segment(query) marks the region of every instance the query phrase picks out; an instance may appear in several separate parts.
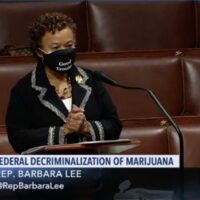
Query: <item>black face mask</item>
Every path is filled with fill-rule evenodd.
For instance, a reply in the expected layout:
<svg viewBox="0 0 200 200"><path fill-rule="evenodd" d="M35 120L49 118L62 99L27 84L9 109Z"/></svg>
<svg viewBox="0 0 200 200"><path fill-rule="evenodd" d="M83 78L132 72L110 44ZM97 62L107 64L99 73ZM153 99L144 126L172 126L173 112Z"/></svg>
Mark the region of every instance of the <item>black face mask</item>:
<svg viewBox="0 0 200 200"><path fill-rule="evenodd" d="M47 66L53 70L57 72L64 73L68 72L72 67L74 63L75 59L75 48L70 48L66 49L58 50L48 54L44 54L43 59L43 64Z"/></svg>

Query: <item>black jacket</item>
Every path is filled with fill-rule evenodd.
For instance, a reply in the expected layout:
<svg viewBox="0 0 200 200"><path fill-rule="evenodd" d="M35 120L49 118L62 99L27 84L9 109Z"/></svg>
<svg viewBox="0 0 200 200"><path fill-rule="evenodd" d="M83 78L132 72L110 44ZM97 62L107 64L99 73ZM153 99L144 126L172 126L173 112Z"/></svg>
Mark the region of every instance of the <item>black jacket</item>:
<svg viewBox="0 0 200 200"><path fill-rule="evenodd" d="M8 136L9 140L15 151L19 153L35 146L60 144L67 143L72 143L84 141L89 139L77 133L72 134L64 138L63 126L68 115L68 111L56 93L54 87L50 85L44 69L44 66L39 62L37 67L30 73L20 80L12 89L6 117L6 121ZM100 140L115 139L119 138L122 127L117 115L116 109L112 103L110 98L102 84L95 80L88 71L74 66L71 71L70 75L72 86L72 103L85 109L85 114L87 119L90 123L90 132L92 135L92 140Z"/></svg>

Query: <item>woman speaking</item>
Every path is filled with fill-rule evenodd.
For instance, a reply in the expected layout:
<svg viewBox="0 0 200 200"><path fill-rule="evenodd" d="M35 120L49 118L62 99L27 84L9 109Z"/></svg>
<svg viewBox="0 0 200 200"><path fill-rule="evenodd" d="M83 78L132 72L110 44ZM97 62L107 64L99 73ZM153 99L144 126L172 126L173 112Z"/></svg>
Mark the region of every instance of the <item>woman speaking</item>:
<svg viewBox="0 0 200 200"><path fill-rule="evenodd" d="M9 140L15 151L19 153L33 147L44 145L64 144L75 143L85 141L91 141L113 139L118 139L122 128L117 114L116 109L104 87L87 71L75 65L76 43L76 26L71 18L61 13L52 12L42 15L34 22L30 29L31 42L35 53L38 58L38 63L35 69L20 80L12 89L8 107L6 121Z"/></svg>

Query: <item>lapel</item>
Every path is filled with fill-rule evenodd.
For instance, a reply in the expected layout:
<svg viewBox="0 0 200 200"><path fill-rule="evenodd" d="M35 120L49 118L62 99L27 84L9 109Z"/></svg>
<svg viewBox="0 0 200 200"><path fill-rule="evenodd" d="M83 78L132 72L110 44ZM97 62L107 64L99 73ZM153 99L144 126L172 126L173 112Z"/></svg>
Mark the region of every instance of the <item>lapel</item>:
<svg viewBox="0 0 200 200"><path fill-rule="evenodd" d="M33 89L39 92L38 97L42 105L43 105L49 109L57 115L64 123L66 122L66 118L68 114L68 111L65 106L56 93L54 89L50 84L46 75L43 64L39 60L37 67L33 70L31 78L31 85ZM84 109L87 102L88 102L90 94L91 94L91 87L86 84L88 77L84 70L80 68L74 66L72 71L70 75L72 84L72 98L73 104L74 104Z"/></svg>
<svg viewBox="0 0 200 200"><path fill-rule="evenodd" d="M72 92L73 104L74 104L84 109L88 101L91 94L92 88L87 84L86 83L89 78L85 71L82 69L78 67L75 67L72 72L71 78L72 80Z"/></svg>

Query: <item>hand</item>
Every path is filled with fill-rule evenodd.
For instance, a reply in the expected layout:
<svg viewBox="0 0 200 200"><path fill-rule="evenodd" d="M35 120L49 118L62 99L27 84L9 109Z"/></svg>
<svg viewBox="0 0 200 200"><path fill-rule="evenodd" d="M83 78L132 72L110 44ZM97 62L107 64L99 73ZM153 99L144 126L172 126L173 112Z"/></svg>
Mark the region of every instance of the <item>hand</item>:
<svg viewBox="0 0 200 200"><path fill-rule="evenodd" d="M80 128L79 131L81 133L87 137L91 137L90 131L89 128L89 122L85 119L87 118L85 118L83 123Z"/></svg>
<svg viewBox="0 0 200 200"><path fill-rule="evenodd" d="M84 124L85 119L84 110L75 105L74 106L73 104L72 109L67 118L67 122L65 123L64 128L65 135L71 134L71 133L75 132L79 132L80 127Z"/></svg>

